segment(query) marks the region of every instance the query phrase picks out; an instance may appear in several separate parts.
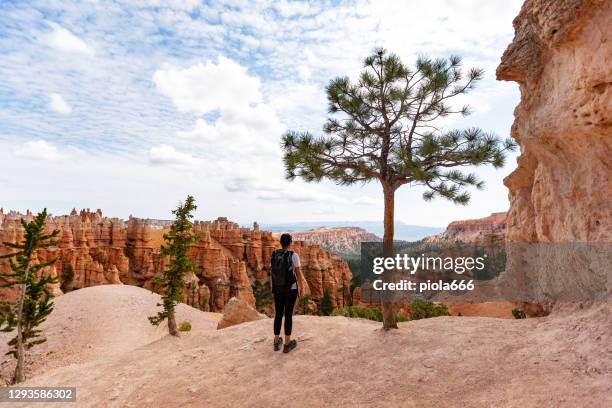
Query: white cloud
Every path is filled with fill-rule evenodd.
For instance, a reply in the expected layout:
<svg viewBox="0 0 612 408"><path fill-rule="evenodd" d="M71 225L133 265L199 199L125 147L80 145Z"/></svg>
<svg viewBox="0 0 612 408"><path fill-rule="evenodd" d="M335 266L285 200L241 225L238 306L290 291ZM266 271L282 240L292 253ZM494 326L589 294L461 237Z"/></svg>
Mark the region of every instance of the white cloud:
<svg viewBox="0 0 612 408"><path fill-rule="evenodd" d="M176 134L181 138L190 139L197 141L206 142L215 142L219 137L219 133L218 129L214 126L209 124L202 118L198 118L195 125L193 129L185 131L180 131Z"/></svg>
<svg viewBox="0 0 612 408"><path fill-rule="evenodd" d="M299 202L307 202L330 203L337 202L338 200L334 195L327 193L320 192L311 188L296 185L294 186L288 186L280 191L260 191L256 194L256 198L261 200Z"/></svg>
<svg viewBox="0 0 612 408"><path fill-rule="evenodd" d="M216 114L214 119L197 118L193 129L176 132L179 138L190 141L206 143L210 152L216 152L220 155L231 154L235 161L253 161L255 157L268 156L276 156L276 160L280 160L279 140L286 128L279 118L275 109L270 105L262 101L259 77L248 75L245 68L226 58L218 57L218 65L210 62L201 63L182 69L169 68L157 70L153 78L158 91L164 95L170 97L178 110L200 115L214 110ZM210 158L217 161L219 156Z"/></svg>
<svg viewBox="0 0 612 408"><path fill-rule="evenodd" d="M14 149L14 154L19 157L36 160L41 160L56 161L62 159L62 156L56 146L43 140L33 140L25 143L25 144Z"/></svg>
<svg viewBox="0 0 612 408"><path fill-rule="evenodd" d="M72 108L65 100L61 95L53 92L50 96L49 107L52 111L63 114L69 114L72 112Z"/></svg>
<svg viewBox="0 0 612 408"><path fill-rule="evenodd" d="M284 17L293 17L299 15L304 15L311 14L320 10L319 6L313 3L294 1L289 2L289 1L282 0L275 3L275 7L280 13Z"/></svg>
<svg viewBox="0 0 612 408"><path fill-rule="evenodd" d="M191 155L177 151L174 147L162 144L162 145L151 148L149 152L149 161L155 165L177 165L181 166L186 165L192 165L196 163L196 159Z"/></svg>
<svg viewBox="0 0 612 408"><path fill-rule="evenodd" d="M94 54L94 50L81 39L68 30L53 22L48 22L52 29L52 31L44 37L45 42L52 47L63 52L81 54L90 56Z"/></svg>
<svg viewBox="0 0 612 408"><path fill-rule="evenodd" d="M245 176L243 175L230 178L225 182L224 186L226 191L236 193L253 193L257 199L271 201L280 200L298 202L322 202L333 201L333 197L328 194L322 193L300 183L290 183L278 177L274 178L268 178L260 176Z"/></svg>
<svg viewBox="0 0 612 408"><path fill-rule="evenodd" d="M352 200L353 205L354 204L359 205L367 205L365 206L372 205L380 205L382 201L382 198L378 198L367 196L362 196Z"/></svg>
<svg viewBox="0 0 612 408"><path fill-rule="evenodd" d="M317 83L299 83L292 81L277 81L269 84L268 89L270 96L270 103L279 114L283 120L287 122L293 130L299 130L306 128L320 130L323 124L323 120L327 113L328 104L325 92L325 87Z"/></svg>
<svg viewBox="0 0 612 408"><path fill-rule="evenodd" d="M40 197L63 201L69 210L80 199L92 206L115 209L117 215L144 215L163 218L184 192L213 198L199 208L210 218L223 215L236 219L272 218L277 221L315 218L382 219L381 204L367 196L379 197L378 185L339 187L327 182L316 184L284 181L279 142L285 128L319 133L328 113L324 87L332 77L347 75L356 80L363 59L375 45L383 45L411 66L418 52L442 57L454 52L464 56L466 65L484 65L489 75L467 101L474 106L475 114L455 126L480 126L507 136L518 97L516 84L494 82L493 73L502 51L512 38L512 21L523 1L497 2L482 0L423 2L400 2L387 0L323 3L244 1L202 3L198 1L139 3L76 2L69 0L32 5L27 1L17 2L3 12L13 25L0 28L0 75L11 99L7 109L0 110L0 146L0 162L21 172L11 178L11 190L3 185L0 205L27 199L42 204ZM444 202L421 204L419 191L405 187L398 193L397 218L439 225L465 216L473 207L484 215L508 204L502 180L514 166L511 159L506 170L486 174L487 190L475 193L469 209ZM73 106L75 119L32 107L31 101L46 90L62 93ZM39 140L42 136L54 144L43 157L66 156L71 160L28 162L14 154L35 155L15 140ZM254 189L242 193L244 186L232 179L252 176L258 180ZM41 189L30 198L27 187L35 178ZM160 197L158 181L164 180L164 197ZM55 15L61 26L47 21ZM68 147L77 145L85 150L77 152ZM513 91L509 96L499 90L503 88ZM241 203L234 209L228 204L233 201ZM20 129L20 139L15 139L15 129ZM313 215L321 208L321 218Z"/></svg>
<svg viewBox="0 0 612 408"><path fill-rule="evenodd" d="M203 114L220 109L249 106L249 104L261 102L262 96L260 90L260 81L258 77L249 75L247 69L227 58L220 56L216 64L211 61L201 63L185 68L168 67L158 70L154 73L153 80L160 93L171 98L177 109L182 112L191 112L199 114Z"/></svg>

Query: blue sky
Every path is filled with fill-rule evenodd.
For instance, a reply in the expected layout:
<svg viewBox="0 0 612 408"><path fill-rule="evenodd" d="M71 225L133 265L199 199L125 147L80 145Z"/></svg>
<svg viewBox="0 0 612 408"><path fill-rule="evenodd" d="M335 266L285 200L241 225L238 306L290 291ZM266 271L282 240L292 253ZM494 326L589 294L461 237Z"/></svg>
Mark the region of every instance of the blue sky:
<svg viewBox="0 0 612 408"><path fill-rule="evenodd" d="M198 219L227 216L240 222L280 222L326 220L374 220L382 218L381 189L375 184L346 188L327 183L311 184L284 181L278 139L286 129L303 130L319 133L326 116L325 84L337 75L356 76L362 59L376 46L384 46L410 64L420 53L435 56L462 55L466 67L481 66L487 75L477 90L458 103L469 103L475 112L471 117L446 120L442 125L446 128L476 126L508 137L519 94L517 84L496 82L493 75L501 54L513 37L512 20L520 8L521 1L372 1L296 2L240 1L211 2L185 1L90 1L0 2L0 207L21 210L48 207L54 214L64 213L74 207L102 208L107 215L169 218L169 211L189 192L199 201ZM515 166L514 155L503 170L477 169L488 189L472 193L472 204L464 208L441 200L423 203L420 189L404 187L397 193L396 218L414 224L441 226L453 220L481 216L508 208L507 191L501 181Z"/></svg>

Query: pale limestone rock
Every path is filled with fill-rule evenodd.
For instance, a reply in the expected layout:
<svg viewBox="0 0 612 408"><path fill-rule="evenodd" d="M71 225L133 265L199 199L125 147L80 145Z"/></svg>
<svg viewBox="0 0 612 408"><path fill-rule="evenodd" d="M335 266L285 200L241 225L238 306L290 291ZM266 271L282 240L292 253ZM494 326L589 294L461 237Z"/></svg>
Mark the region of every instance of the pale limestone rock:
<svg viewBox="0 0 612 408"><path fill-rule="evenodd" d="M248 302L234 297L232 297L224 307L222 319L218 323L217 329L221 329L238 324L261 319L262 317Z"/></svg>

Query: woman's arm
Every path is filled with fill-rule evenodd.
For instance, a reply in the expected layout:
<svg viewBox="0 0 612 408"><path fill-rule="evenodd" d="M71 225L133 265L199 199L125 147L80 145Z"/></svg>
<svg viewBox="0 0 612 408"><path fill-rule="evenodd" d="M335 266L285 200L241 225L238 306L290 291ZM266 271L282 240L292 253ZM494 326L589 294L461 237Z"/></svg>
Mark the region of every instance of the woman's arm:
<svg viewBox="0 0 612 408"><path fill-rule="evenodd" d="M296 267L295 270L298 283L299 296L301 297L302 296L309 293L309 290L306 290L307 284L307 283L302 273L301 267Z"/></svg>

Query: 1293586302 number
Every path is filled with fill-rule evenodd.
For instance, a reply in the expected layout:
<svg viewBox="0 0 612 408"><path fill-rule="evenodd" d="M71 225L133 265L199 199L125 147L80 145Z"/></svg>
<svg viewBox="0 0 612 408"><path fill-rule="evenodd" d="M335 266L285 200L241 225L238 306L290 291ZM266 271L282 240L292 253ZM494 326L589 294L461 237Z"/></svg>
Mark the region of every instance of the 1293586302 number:
<svg viewBox="0 0 612 408"><path fill-rule="evenodd" d="M34 402L38 401L51 402L76 402L76 387L7 387L5 388L0 388L0 402Z"/></svg>

